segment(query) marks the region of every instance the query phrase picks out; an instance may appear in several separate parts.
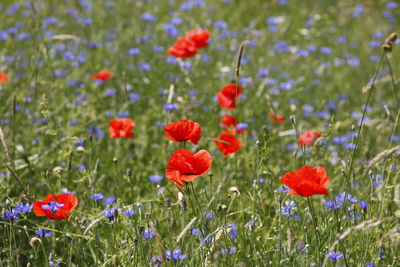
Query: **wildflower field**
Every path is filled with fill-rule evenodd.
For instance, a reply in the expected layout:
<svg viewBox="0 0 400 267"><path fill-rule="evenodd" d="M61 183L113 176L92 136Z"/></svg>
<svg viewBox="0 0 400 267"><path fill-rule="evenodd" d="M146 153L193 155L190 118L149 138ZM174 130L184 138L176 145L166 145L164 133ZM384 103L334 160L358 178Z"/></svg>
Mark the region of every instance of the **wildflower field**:
<svg viewBox="0 0 400 267"><path fill-rule="evenodd" d="M400 51L396 32L400 25L400 2L384 0L214 0L57 0L2 0L0 7L0 266L400 266L400 187L399 183Z"/></svg>

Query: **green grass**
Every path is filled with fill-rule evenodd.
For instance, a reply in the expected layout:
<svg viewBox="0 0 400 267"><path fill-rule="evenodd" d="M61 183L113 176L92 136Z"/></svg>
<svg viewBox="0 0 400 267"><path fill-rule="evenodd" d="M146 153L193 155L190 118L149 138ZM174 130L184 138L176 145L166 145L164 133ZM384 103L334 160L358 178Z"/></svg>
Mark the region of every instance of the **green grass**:
<svg viewBox="0 0 400 267"><path fill-rule="evenodd" d="M153 256L180 248L187 259L162 262L168 266L340 266L364 266L373 262L378 266L399 266L400 201L399 196L398 151L380 157L368 172L367 164L383 151L399 146L398 114L399 108L398 76L400 57L398 45L394 44L392 53L384 53L380 47L391 32L399 29L399 8L389 9L384 1L362 1L364 13L355 18L351 13L359 7L357 1L289 1L285 6L276 1L205 1L205 6L195 6L190 10L180 10L183 1L107 1L93 0L88 10L78 1L35 1L35 7L24 5L25 1L0 2L1 31L17 29L17 34L8 33L8 40L0 41L0 70L10 74L9 81L0 85L0 126L4 133L10 156L0 147L0 186L2 215L20 203L31 203L66 188L79 198L79 204L67 220L51 221L32 212L18 216L20 220L0 219L0 266L47 266L50 262L64 266L149 266ZM164 176L170 154L185 145L170 142L156 122L165 124L182 119L192 120L201 123L202 133L198 148L186 143L186 148L193 151L205 148L214 157L210 172L192 182L194 192L185 187L187 208L178 199L178 188ZM239 136L244 145L239 152L224 158L212 139L219 136L222 130L218 120L225 113L212 98L222 87L233 80L238 50L242 41L245 45L239 81L246 96L238 99L236 111L229 113L248 124L247 134ZM308 198L279 192L281 175L306 165L325 167L330 178L329 197L318 195L310 197L316 218L313 223ZM203 28L212 32L209 46L198 53L209 55L209 62L204 62L200 55L174 64L167 63L167 49L175 43L177 37L170 37L162 27L174 17L182 18L182 22L176 26L181 37L190 29ZM133 139L110 139L107 124L124 110L136 124ZM107 206L89 197L100 192L106 197L115 196L118 213L113 223L101 215ZM292 129L298 136L308 130L321 132L322 138L303 150L298 147ZM358 199L355 204L346 199L342 208L333 211L325 207L325 203L345 191ZM97 84L89 78L102 69L110 70L114 76L103 84ZM38 229L48 229L53 236L41 238L41 244L33 247L28 243ZM361 130L358 122L369 97L362 90L374 77L376 71L377 78L372 88ZM299 216L300 220L287 217L278 211L293 199L298 207L290 213ZM176 111L163 110L171 86L175 92L171 102L180 105ZM284 123L275 125L268 114L271 108L286 118ZM281 17L276 32L269 32L266 18ZM337 137L351 136L343 143L359 145L354 153L338 143ZM147 177L156 173L165 177L158 185L150 182ZM156 22L142 21L140 16L146 12L157 16ZM306 57L300 57L297 50L306 50L309 45L317 48ZM153 227L155 238L142 238L145 227ZM336 262L329 259L329 252L341 252L345 256ZM278 41L286 41L288 52L276 51ZM15 14L8 14L8 6L12 3L21 5ZM150 72L138 70L142 62L151 64ZM222 30L215 26L215 21L225 21L228 29ZM194 228L199 230L208 245L192 234ZM129 218L122 213L129 207L137 213ZM44 21L49 17L57 17L58 21L50 26ZM137 101L129 100L127 93L141 94ZM291 90L278 89L281 83L291 83ZM140 48L139 55L129 55L129 48ZM265 78L257 74L260 69L271 70ZM374 55L382 58L380 66L369 58ZM75 58L72 62L65 58L64 52L71 52ZM368 208L363 212L359 200L368 201ZM155 53L152 46L163 46L164 52ZM91 18L90 26L79 23L83 18ZM329 56L320 52L321 47L330 47ZM105 134L101 136L91 130L94 125ZM230 230L233 223L238 236L232 238ZM69 86L70 79L83 83L79 86ZM31 34L29 39L19 40L23 32ZM15 175L29 193L24 195ZM107 96L106 91L116 88L115 96ZM184 69L183 61L191 64L190 72ZM378 186L373 185L379 175L384 176ZM214 215L210 221L204 217L206 211ZM336 40L344 34L347 38L342 44ZM190 90L198 90L198 96L189 96ZM262 178L264 182L252 183L253 178ZM148 38L146 43L137 42L142 37ZM90 47L90 42L99 43L97 48ZM311 116L303 114L312 106ZM327 111L326 116L318 117L320 111ZM336 109L329 109L331 102L336 104ZM15 176L5 165L8 161ZM387 11L396 19L387 19ZM235 247L234 253L229 254L229 247ZM342 95L348 96L344 101L337 98ZM371 47L374 39L380 46ZM373 38L378 30L383 35ZM276 84L263 84L274 79ZM227 255L220 249L228 249Z"/></svg>

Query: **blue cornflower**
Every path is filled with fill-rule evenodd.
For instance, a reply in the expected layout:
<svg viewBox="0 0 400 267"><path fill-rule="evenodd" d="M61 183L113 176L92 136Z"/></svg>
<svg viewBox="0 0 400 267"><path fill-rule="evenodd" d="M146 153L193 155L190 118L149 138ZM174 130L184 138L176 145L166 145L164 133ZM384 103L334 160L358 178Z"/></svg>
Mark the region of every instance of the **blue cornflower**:
<svg viewBox="0 0 400 267"><path fill-rule="evenodd" d="M154 183L158 183L162 181L163 177L164 176L158 175L151 175L148 177L149 181L150 181Z"/></svg>
<svg viewBox="0 0 400 267"><path fill-rule="evenodd" d="M194 97L200 94L199 93L197 90L190 90L188 93L190 97Z"/></svg>
<svg viewBox="0 0 400 267"><path fill-rule="evenodd" d="M206 211L204 216L207 220L211 220L214 216L215 218L215 215L213 211L207 210Z"/></svg>
<svg viewBox="0 0 400 267"><path fill-rule="evenodd" d="M118 118L129 117L129 111L127 110L119 112L118 111L118 115L117 113Z"/></svg>
<svg viewBox="0 0 400 267"><path fill-rule="evenodd" d="M208 236L208 237L204 239L205 238L201 237L200 242L201 242L203 246L208 247L212 246L211 245L214 241L214 237Z"/></svg>
<svg viewBox="0 0 400 267"><path fill-rule="evenodd" d="M180 107L176 104L165 104L163 107L164 110L172 111L174 110L178 110L179 108Z"/></svg>
<svg viewBox="0 0 400 267"><path fill-rule="evenodd" d="M168 260L179 261L177 260L182 260L187 258L187 254L182 254L182 250L180 249L175 249L172 254L169 250L165 252L165 255Z"/></svg>
<svg viewBox="0 0 400 267"><path fill-rule="evenodd" d="M177 62L177 58L173 57L174 56L170 56L166 58L168 59L165 61L169 64L176 64Z"/></svg>
<svg viewBox="0 0 400 267"><path fill-rule="evenodd" d="M329 209L334 210L338 209L343 206L344 201L346 193L344 192L339 195L335 196L335 198L334 200L330 200L325 202L325 207L327 208L331 208Z"/></svg>
<svg viewBox="0 0 400 267"><path fill-rule="evenodd" d="M321 47L320 50L320 52L326 55L330 55L332 50L330 47Z"/></svg>
<svg viewBox="0 0 400 267"><path fill-rule="evenodd" d="M140 71L149 72L151 69L151 65L149 64L150 63L145 62L141 63L138 67L139 72Z"/></svg>
<svg viewBox="0 0 400 267"><path fill-rule="evenodd" d="M16 216L20 213L17 210L16 212L13 208L11 211L8 209L6 209L4 210L5 214L3 212L2 217L3 221L4 220L6 219L11 221L15 220L19 220L19 217Z"/></svg>
<svg viewBox="0 0 400 267"><path fill-rule="evenodd" d="M284 186L279 187L278 191L281 193L287 193L291 190L290 189L288 186L284 185Z"/></svg>
<svg viewBox="0 0 400 267"><path fill-rule="evenodd" d="M45 229L38 229L35 231L36 235L38 235L40 237L48 237L52 236L52 232L48 231Z"/></svg>
<svg viewBox="0 0 400 267"><path fill-rule="evenodd" d="M133 216L136 212L136 211L129 208L129 209L123 211L123 213L126 217L130 218L129 217Z"/></svg>
<svg viewBox="0 0 400 267"><path fill-rule="evenodd" d="M174 24L165 23L167 24L163 24L163 30L171 37L175 37L179 36L179 31Z"/></svg>
<svg viewBox="0 0 400 267"><path fill-rule="evenodd" d="M160 46L153 46L153 50L155 53L159 53L164 51L164 47Z"/></svg>
<svg viewBox="0 0 400 267"><path fill-rule="evenodd" d="M213 24L214 28L218 29L219 30L226 30L228 27L227 23L223 21L215 21Z"/></svg>
<svg viewBox="0 0 400 267"><path fill-rule="evenodd" d="M109 219L110 222L113 223L115 218L118 214L118 209L117 207L114 207L110 208L106 208L101 215Z"/></svg>
<svg viewBox="0 0 400 267"><path fill-rule="evenodd" d="M398 3L394 1L390 1L386 3L386 8L392 9L396 9L398 7Z"/></svg>
<svg viewBox="0 0 400 267"><path fill-rule="evenodd" d="M98 201L104 198L104 195L101 193L96 193L92 195L91 194L90 198L95 201L97 202Z"/></svg>
<svg viewBox="0 0 400 267"><path fill-rule="evenodd" d="M365 265L365 267L375 267L375 263L373 261L370 263Z"/></svg>
<svg viewBox="0 0 400 267"><path fill-rule="evenodd" d="M229 254L231 255L235 253L236 252L236 248L234 247L229 247ZM221 253L226 254L228 254L228 249L226 249L222 248L221 251Z"/></svg>
<svg viewBox="0 0 400 267"><path fill-rule="evenodd" d="M193 236L198 236L199 234L199 229L197 228L193 228L191 232Z"/></svg>
<svg viewBox="0 0 400 267"><path fill-rule="evenodd" d="M236 127L238 131L241 131L247 129L248 125L247 123L238 123Z"/></svg>
<svg viewBox="0 0 400 267"><path fill-rule="evenodd" d="M105 90L105 94L110 97L116 95L117 91L115 88L110 88L112 89L107 89Z"/></svg>
<svg viewBox="0 0 400 267"><path fill-rule="evenodd" d="M285 52L289 51L289 47L285 41L277 41L275 44L275 51L280 52Z"/></svg>
<svg viewBox="0 0 400 267"><path fill-rule="evenodd" d="M141 16L141 19L144 21L151 22L155 22L157 19L157 17L151 14L147 13L143 13Z"/></svg>
<svg viewBox="0 0 400 267"><path fill-rule="evenodd" d="M21 202L19 202L15 208L14 207L15 212L22 214L24 214L28 213L32 211L33 205L28 203L25 204L25 205Z"/></svg>
<svg viewBox="0 0 400 267"><path fill-rule="evenodd" d="M331 259L333 261L339 260L344 258L344 257L343 253L339 252L335 253L336 252L330 252L329 255L329 259Z"/></svg>
<svg viewBox="0 0 400 267"><path fill-rule="evenodd" d="M177 25L181 24L182 20L181 18L177 17L173 17L172 19L171 17L170 23L176 25Z"/></svg>
<svg viewBox="0 0 400 267"><path fill-rule="evenodd" d="M9 39L8 33L6 31L0 30L0 41L5 41Z"/></svg>
<svg viewBox="0 0 400 267"><path fill-rule="evenodd" d="M164 128L164 123L160 121L157 121L156 124L157 127L160 128Z"/></svg>
<svg viewBox="0 0 400 267"><path fill-rule="evenodd" d="M269 69L258 69L258 70L257 72L260 77L263 78L268 75L269 75L270 71Z"/></svg>
<svg viewBox="0 0 400 267"><path fill-rule="evenodd" d="M152 228L150 227L146 227L143 233L142 234L143 238L147 239L151 239L154 238L154 234Z"/></svg>
<svg viewBox="0 0 400 267"><path fill-rule="evenodd" d="M359 203L361 207L365 210L368 206L368 202L361 200Z"/></svg>
<svg viewBox="0 0 400 267"><path fill-rule="evenodd" d="M105 137L105 133L98 127L92 124L92 125L89 126L89 134L93 134L94 135L98 138L101 139Z"/></svg>
<svg viewBox="0 0 400 267"><path fill-rule="evenodd" d="M292 200L293 201L286 200L285 203L285 207L284 205L281 209L280 207L279 210L284 216L289 217L290 217L291 213L291 211L297 209L295 202Z"/></svg>
<svg viewBox="0 0 400 267"><path fill-rule="evenodd" d="M140 53L140 49L138 48L130 48L128 51L129 55L130 55L134 56L139 54Z"/></svg>
<svg viewBox="0 0 400 267"><path fill-rule="evenodd" d="M141 96L139 93L130 93L128 94L129 100L134 102L139 100Z"/></svg>
<svg viewBox="0 0 400 267"><path fill-rule="evenodd" d="M69 51L65 51L63 55L66 60L73 61L75 59L75 55L71 52Z"/></svg>
<svg viewBox="0 0 400 267"><path fill-rule="evenodd" d="M237 227L235 223L232 223L231 228L230 234L232 238L236 238L237 236Z"/></svg>
<svg viewBox="0 0 400 267"><path fill-rule="evenodd" d="M362 5L360 4L356 6L352 12L352 16L356 18L357 17L358 17L364 13L364 9Z"/></svg>
<svg viewBox="0 0 400 267"><path fill-rule="evenodd" d="M200 57L203 62L208 63L210 60L210 56L207 54L201 54Z"/></svg>
<svg viewBox="0 0 400 267"><path fill-rule="evenodd" d="M103 204L105 205L112 204L114 201L115 203L116 198L113 196L109 196L111 197L108 197L103 200Z"/></svg>
<svg viewBox="0 0 400 267"><path fill-rule="evenodd" d="M160 267L162 262L162 258L158 255L155 255L151 258L150 263L150 264L154 265L156 267Z"/></svg>
<svg viewBox="0 0 400 267"><path fill-rule="evenodd" d="M53 201L54 202L48 202L48 203L41 206L43 210L44 209L49 210L53 212L54 214L58 209L59 211L59 208L64 206L64 204Z"/></svg>
<svg viewBox="0 0 400 267"><path fill-rule="evenodd" d="M266 23L270 24L271 25L275 25L279 24L279 18L275 17L271 16L273 17L269 17L266 19Z"/></svg>

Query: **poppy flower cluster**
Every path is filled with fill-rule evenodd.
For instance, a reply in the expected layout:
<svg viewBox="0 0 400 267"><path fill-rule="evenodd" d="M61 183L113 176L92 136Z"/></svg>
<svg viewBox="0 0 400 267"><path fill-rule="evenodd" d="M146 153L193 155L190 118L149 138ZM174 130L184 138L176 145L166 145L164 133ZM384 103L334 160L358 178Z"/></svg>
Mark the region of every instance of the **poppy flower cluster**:
<svg viewBox="0 0 400 267"><path fill-rule="evenodd" d="M207 42L210 37L210 32L206 30L196 29L188 31L185 37L178 37L176 43L168 49L168 53L178 58L188 58L192 57L197 54L198 49L204 48L208 46Z"/></svg>
<svg viewBox="0 0 400 267"><path fill-rule="evenodd" d="M281 182L290 188L289 194L295 195L299 195L307 197L317 194L323 194L328 196L328 192L325 187L329 185L330 181L328 176L324 167L320 166L313 168L309 166L304 166L294 172L288 172L281 177Z"/></svg>
<svg viewBox="0 0 400 267"><path fill-rule="evenodd" d="M205 150L201 150L195 154L185 149L179 149L172 154L168 162L166 170L166 178L181 186L185 186L185 182L190 182L208 172L212 164L212 158L209 152ZM188 120L176 121L165 126L164 130L167 137L174 142L184 142L188 141L197 145L199 140L201 137L201 127L199 123Z"/></svg>
<svg viewBox="0 0 400 267"><path fill-rule="evenodd" d="M221 121L220 119L220 123L227 128L223 130L220 136L216 138L215 143L220 151L223 152L225 157L230 154L234 153L240 150L242 146L241 140L235 136L236 134L247 133L245 128L238 129L239 120L233 116L226 113ZM232 83L223 87L217 94L217 98L218 102L224 110L225 109L234 110L236 107L236 98L243 92L242 88L238 85Z"/></svg>
<svg viewBox="0 0 400 267"><path fill-rule="evenodd" d="M234 110L236 107L236 99L242 92L242 88L238 85L232 83L223 87L217 94L217 98L218 102L221 106L221 108L225 109Z"/></svg>
<svg viewBox="0 0 400 267"><path fill-rule="evenodd" d="M109 127L110 137L113 138L123 138L121 137L127 138L131 138L135 135L130 131L135 127L135 123L131 119L127 118L118 118L120 119L116 119L109 122Z"/></svg>
<svg viewBox="0 0 400 267"><path fill-rule="evenodd" d="M5 83L9 80L10 76L10 74L7 74L3 72L0 72L0 84L4 84Z"/></svg>
<svg viewBox="0 0 400 267"><path fill-rule="evenodd" d="M303 146L309 146L312 142L314 139L314 137L318 137L317 138L321 137L321 134L319 132L315 132L310 130L311 131L307 131L301 135L300 136L298 140L298 143Z"/></svg>
<svg viewBox="0 0 400 267"><path fill-rule="evenodd" d="M107 70L102 70L100 71L96 74L91 76L91 80L96 80L104 82L105 81L113 77L113 74Z"/></svg>
<svg viewBox="0 0 400 267"><path fill-rule="evenodd" d="M42 202L37 200L33 202L33 210L36 216L45 216L52 220L56 220L63 219L68 220L68 215L78 204L78 199L75 195L71 194L61 194L57 195L53 194L49 194Z"/></svg>

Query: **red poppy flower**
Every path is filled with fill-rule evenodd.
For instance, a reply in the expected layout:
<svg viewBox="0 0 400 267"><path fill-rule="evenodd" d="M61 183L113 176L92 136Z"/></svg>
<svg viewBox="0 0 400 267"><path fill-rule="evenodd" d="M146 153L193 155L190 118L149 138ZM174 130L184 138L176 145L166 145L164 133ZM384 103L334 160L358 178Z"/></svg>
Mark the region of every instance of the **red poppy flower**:
<svg viewBox="0 0 400 267"><path fill-rule="evenodd" d="M198 144L198 142L201 136L201 127L199 123L188 120L179 120L181 121L174 122L169 124L164 127L164 130L166 135L171 141L176 142L181 142L188 141L194 144Z"/></svg>
<svg viewBox="0 0 400 267"><path fill-rule="evenodd" d="M178 58L189 58L194 56L197 52L196 44L192 40L185 38L179 37L174 45L168 49L168 53Z"/></svg>
<svg viewBox="0 0 400 267"><path fill-rule="evenodd" d="M109 122L109 126L110 137L113 138L119 138L123 137L127 138L131 138L135 135L130 131L135 127L135 123L131 119L127 118L118 118L120 119L116 119Z"/></svg>
<svg viewBox="0 0 400 267"><path fill-rule="evenodd" d="M10 74L7 74L3 72L0 72L0 84L4 84L5 83L9 80L10 76Z"/></svg>
<svg viewBox="0 0 400 267"><path fill-rule="evenodd" d="M273 114L275 113L271 110L270 109L269 114L270 116L274 122L275 126L276 125L279 123L277 122L282 123L286 120L279 114L277 113Z"/></svg>
<svg viewBox="0 0 400 267"><path fill-rule="evenodd" d="M100 80L104 82L105 81L112 77L113 75L112 73L106 70L102 70L96 74L92 76L91 75L91 80Z"/></svg>
<svg viewBox="0 0 400 267"><path fill-rule="evenodd" d="M219 103L223 109L235 109L236 107L236 97L240 95L242 93L242 89L238 84L236 93L236 85L232 83L227 85L223 88L222 88L220 92L217 93L217 98Z"/></svg>
<svg viewBox="0 0 400 267"><path fill-rule="evenodd" d="M68 215L78 204L78 199L75 195L69 194L60 194L58 195L50 194L42 201L37 200L33 202L33 210L36 216L46 216L50 219L55 220L63 219L68 220Z"/></svg>
<svg viewBox="0 0 400 267"><path fill-rule="evenodd" d="M215 143L220 151L224 153L224 157L225 157L230 154L234 153L240 150L242 146L242 143L240 139L235 137L236 136L232 134L228 131L224 130L221 134L217 139L218 139L224 142L220 142L216 140Z"/></svg>
<svg viewBox="0 0 400 267"><path fill-rule="evenodd" d="M283 175L281 179L281 182L290 188L289 194L295 195L299 195L307 197L317 194L323 194L328 196L328 190L324 187L328 186L330 181L328 176L324 167L319 166L314 168L308 166L304 166L298 170L294 172L289 172Z"/></svg>
<svg viewBox="0 0 400 267"><path fill-rule="evenodd" d="M321 135L319 132L309 131L308 131L304 133L299 137L298 142L301 145L309 146L313 140L315 135L318 139Z"/></svg>
<svg viewBox="0 0 400 267"><path fill-rule="evenodd" d="M186 34L185 38L190 40L195 43L195 45L197 49L204 48L208 46L208 44L207 42L210 37L210 32L207 30L193 29L195 30L191 30Z"/></svg>
<svg viewBox="0 0 400 267"><path fill-rule="evenodd" d="M225 114L223 118L219 120L222 125L226 127L233 126L237 125L239 122L239 120L235 118L235 117L228 114Z"/></svg>
<svg viewBox="0 0 400 267"><path fill-rule="evenodd" d="M179 149L172 154L167 165L166 172L166 178L181 186L185 186L184 182L190 182L208 172L211 167L212 163L212 158L209 152L205 150L201 150L195 154L185 149Z"/></svg>

